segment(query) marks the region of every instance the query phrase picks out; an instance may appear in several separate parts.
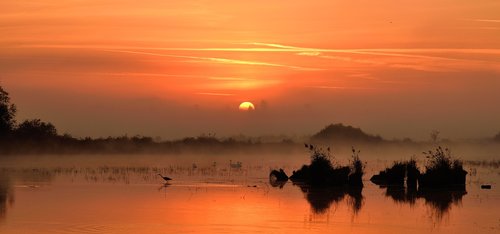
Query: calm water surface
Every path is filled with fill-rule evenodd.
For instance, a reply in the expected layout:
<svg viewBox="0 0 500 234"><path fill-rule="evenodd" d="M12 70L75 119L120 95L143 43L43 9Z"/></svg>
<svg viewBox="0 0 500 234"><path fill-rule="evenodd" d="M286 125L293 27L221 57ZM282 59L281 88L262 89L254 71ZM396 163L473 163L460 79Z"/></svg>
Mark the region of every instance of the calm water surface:
<svg viewBox="0 0 500 234"><path fill-rule="evenodd" d="M419 193L397 188L381 188L366 180L363 190L331 190L313 189L291 183L281 184L270 184L268 180L269 166L246 166L238 170L222 167L207 166L194 168L189 165L163 168L149 167L106 167L64 168L60 167L46 168L3 168L0 174L0 233L236 233L305 233L309 232L352 233L500 233L500 194L496 183L500 177L498 169L483 168L469 176L466 191L441 191L430 193ZM165 185L157 173L171 176L175 180ZM480 190L480 184L486 182L493 183L493 190Z"/></svg>

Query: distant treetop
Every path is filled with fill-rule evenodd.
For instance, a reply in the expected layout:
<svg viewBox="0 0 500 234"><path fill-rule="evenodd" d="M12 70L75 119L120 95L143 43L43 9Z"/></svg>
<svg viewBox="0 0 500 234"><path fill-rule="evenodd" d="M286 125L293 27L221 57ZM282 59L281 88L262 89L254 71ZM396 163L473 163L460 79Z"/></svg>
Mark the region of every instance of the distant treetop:
<svg viewBox="0 0 500 234"><path fill-rule="evenodd" d="M364 132L359 128L356 128L348 125L344 125L340 123L336 124L332 124L327 126L317 133L312 136L311 139L313 141L337 141L343 142L347 141L366 142L374 142L374 143L383 141L383 138L377 135L371 135Z"/></svg>

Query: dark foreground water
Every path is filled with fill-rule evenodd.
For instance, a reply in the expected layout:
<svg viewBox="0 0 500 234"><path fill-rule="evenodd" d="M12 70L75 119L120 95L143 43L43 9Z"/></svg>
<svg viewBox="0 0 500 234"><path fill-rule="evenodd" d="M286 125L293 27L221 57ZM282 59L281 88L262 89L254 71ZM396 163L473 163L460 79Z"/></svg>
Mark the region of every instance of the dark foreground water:
<svg viewBox="0 0 500 234"><path fill-rule="evenodd" d="M444 190L427 193L406 191L400 188L381 188L367 181L363 190L315 189L293 184L270 184L268 180L269 167L261 165L253 166L245 165L240 169L214 165L195 166L187 165L156 167L140 167L136 166L54 167L40 168L28 167L2 168L0 175L0 233L243 233L306 233L310 232L345 233L500 233L500 192L497 182L500 176L498 168L472 168L465 191L452 191ZM164 184L157 172L175 178L168 184ZM486 182L493 184L492 190L481 190L479 185Z"/></svg>

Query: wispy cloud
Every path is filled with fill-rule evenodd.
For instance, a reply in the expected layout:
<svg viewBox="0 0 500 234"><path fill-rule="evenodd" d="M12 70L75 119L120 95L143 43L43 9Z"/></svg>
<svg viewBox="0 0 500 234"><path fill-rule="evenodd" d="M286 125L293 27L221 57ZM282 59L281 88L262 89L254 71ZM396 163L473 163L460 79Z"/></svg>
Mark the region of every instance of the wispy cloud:
<svg viewBox="0 0 500 234"><path fill-rule="evenodd" d="M500 23L500 19L465 19L463 20L472 21L481 22L496 23Z"/></svg>
<svg viewBox="0 0 500 234"><path fill-rule="evenodd" d="M194 75L176 74L154 73L147 73L125 72L92 72L91 74L95 75L110 76L128 76L149 77L162 77L175 78L179 78L186 79L184 78L197 79L202 79L220 81L254 81L255 79L236 77L222 77L212 76Z"/></svg>
<svg viewBox="0 0 500 234"><path fill-rule="evenodd" d="M308 48L288 46L284 45L261 43L250 43L252 44L263 45L271 47L283 48L287 49L304 50L295 54L299 55L319 57L319 58L372 65L414 70L419 71L443 72L450 71L456 71L458 67L464 68L455 64L466 62L470 65L473 64L496 63L499 61L493 61L488 59L472 58L465 58L462 56L453 57L445 56L436 56L432 54L472 54L495 55L500 55L500 49L472 49L450 48L412 48L408 49L394 48L351 49L341 50L337 50L317 48ZM411 59L407 61L395 61L376 59L366 59L354 58L351 56L346 56L326 55L329 53L340 53L379 56ZM443 60L443 63L436 63L436 60Z"/></svg>
<svg viewBox="0 0 500 234"><path fill-rule="evenodd" d="M462 59L449 58L447 57L433 56L414 54L406 54L401 52L411 53L420 52L438 52L443 50L435 49L334 49L312 48L298 47L282 45L265 43L250 43L253 44L281 48L294 50L297 52L302 53L302 55L309 55L323 53L344 53L353 54L368 55L383 56L402 57L415 58L432 59L455 60L460 60ZM500 53L500 49L498 52Z"/></svg>
<svg viewBox="0 0 500 234"><path fill-rule="evenodd" d="M205 92L199 92L194 94L201 95L216 96L233 96L236 94L228 93L221 93Z"/></svg>
<svg viewBox="0 0 500 234"><path fill-rule="evenodd" d="M325 89L346 89L349 87L337 86L306 86L304 87L310 88Z"/></svg>
<svg viewBox="0 0 500 234"><path fill-rule="evenodd" d="M308 88L323 89L335 89L339 90L352 89L372 89L374 88L364 87L355 87L339 86L335 86L321 85L318 85L314 86L304 86Z"/></svg>
<svg viewBox="0 0 500 234"><path fill-rule="evenodd" d="M60 44L29 44L16 46L16 47L35 48L56 48L79 49L113 50L126 51L140 50L157 51L209 51L232 52L290 52L302 55L319 55L319 53L342 53L367 55L390 56L402 57L435 59L460 60L455 58L423 55L417 53L451 53L484 54L500 54L500 49L496 48L483 48L479 49L467 48L372 48L342 49L314 48L292 46L269 43L259 43L254 42L250 43L240 43L238 44L264 46L251 48L241 47L225 47L219 48L215 47L201 48L169 47L148 47L107 45L82 45Z"/></svg>
<svg viewBox="0 0 500 234"><path fill-rule="evenodd" d="M25 45L22 47L63 48L68 48L91 49L119 53L140 54L145 55L189 59L183 62L207 62L238 65L261 66L283 68L306 71L317 71L334 69L328 64L324 64L320 67L301 66L285 64L281 62L277 63L234 59L208 56L188 55L179 55L175 52L182 51L189 51L194 52L201 51L255 53L292 53L301 56L308 56L331 60L375 66L389 67L422 71L450 71L450 67L455 69L478 65L498 63L489 57L482 58L479 56L464 56L465 54L490 55L500 55L500 49L494 48L471 49L463 48L378 48L356 49L342 49L314 48L293 46L274 43L246 42L248 43L228 43L238 47L217 48L213 47L199 48L152 47L143 47L112 45L98 45L94 46L90 45ZM396 60L391 60L391 58L399 58ZM465 67L463 62L467 62ZM457 66L457 62L461 64Z"/></svg>
<svg viewBox="0 0 500 234"><path fill-rule="evenodd" d="M256 79L253 79L245 78L231 77L208 77L208 79L212 80L229 81L252 81Z"/></svg>
<svg viewBox="0 0 500 234"><path fill-rule="evenodd" d="M318 56L322 53L316 51L313 51L309 52L301 52L297 53L297 55L310 56Z"/></svg>
<svg viewBox="0 0 500 234"><path fill-rule="evenodd" d="M318 70L322 70L324 69L295 66L281 64L262 62L256 61L240 60L223 58L209 57L190 56L178 55L165 54L145 52L140 51L118 50L104 50L102 51L121 53L137 54L164 57L181 58L213 62L218 63L228 64L243 65L267 66L274 67L280 67L298 70L307 70L311 71Z"/></svg>

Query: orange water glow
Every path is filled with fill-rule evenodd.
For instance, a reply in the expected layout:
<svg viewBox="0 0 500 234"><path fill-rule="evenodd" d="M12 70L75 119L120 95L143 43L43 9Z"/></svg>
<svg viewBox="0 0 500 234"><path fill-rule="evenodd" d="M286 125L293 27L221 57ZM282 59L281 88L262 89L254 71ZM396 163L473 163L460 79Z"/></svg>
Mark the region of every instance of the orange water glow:
<svg viewBox="0 0 500 234"><path fill-rule="evenodd" d="M0 227L6 233L30 232L35 229L39 233L50 233L56 231L71 233L89 232L124 233L200 232L205 233L236 232L270 232L303 233L313 232L396 233L404 232L411 233L435 232L440 233L469 233L475 229L471 222L480 222L483 229L496 224L494 216L499 213L486 207L479 199L470 197L464 201L464 205L451 204L449 210L441 214L424 201L420 200L413 204L396 203L388 197L384 197L380 189L372 185L365 189L361 209L354 213L349 196L332 203L323 213L316 213L305 198L299 187L288 184L282 189L270 188L262 184L255 188L239 185L196 184L179 182L164 188L157 189L158 185L54 185L49 188L40 187L35 190L21 187L16 188L15 203L7 211L8 218ZM482 201L491 204L498 201L493 198ZM40 202L31 202L33 198Z"/></svg>

